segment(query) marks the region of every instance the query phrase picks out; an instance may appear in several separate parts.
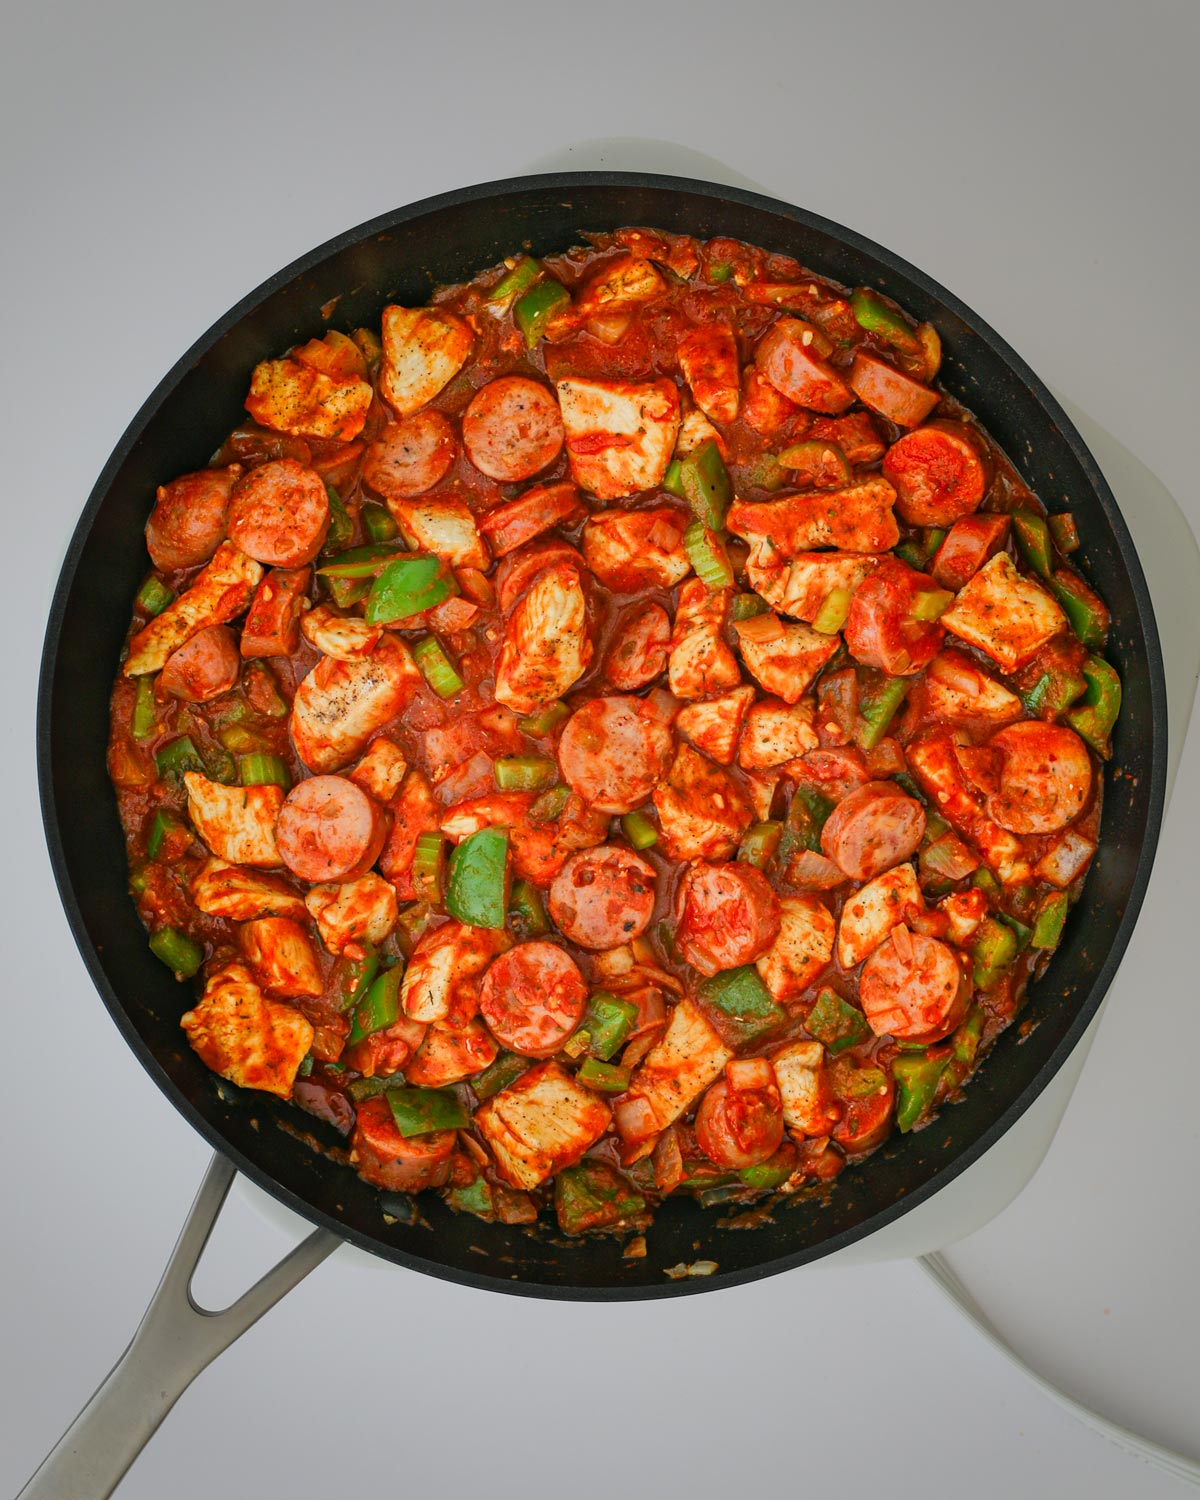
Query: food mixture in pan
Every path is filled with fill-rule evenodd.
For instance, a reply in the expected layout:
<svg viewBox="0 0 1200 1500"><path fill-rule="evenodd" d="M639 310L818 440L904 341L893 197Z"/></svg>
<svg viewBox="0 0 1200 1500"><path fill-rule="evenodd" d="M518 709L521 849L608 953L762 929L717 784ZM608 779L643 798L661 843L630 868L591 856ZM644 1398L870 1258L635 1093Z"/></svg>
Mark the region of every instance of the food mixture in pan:
<svg viewBox="0 0 1200 1500"><path fill-rule="evenodd" d="M453 1209L516 1224L552 1208L563 1231L642 1230L665 1194L736 1204L819 1185L955 1100L1055 949L1099 838L1101 769L1120 702L1120 680L1103 656L1109 615L1075 564L1079 538L1070 513L1049 516L971 415L938 390L939 336L868 287L848 291L751 245L629 228L560 256L519 255L419 307L387 306L380 327L330 332L254 369L241 425L202 472L164 477L145 530L150 559L112 701L110 758L138 903L155 955L198 990L180 1024L207 1066L235 1084L281 1096L340 1129L359 1176L391 1193L438 1191Z"/></svg>

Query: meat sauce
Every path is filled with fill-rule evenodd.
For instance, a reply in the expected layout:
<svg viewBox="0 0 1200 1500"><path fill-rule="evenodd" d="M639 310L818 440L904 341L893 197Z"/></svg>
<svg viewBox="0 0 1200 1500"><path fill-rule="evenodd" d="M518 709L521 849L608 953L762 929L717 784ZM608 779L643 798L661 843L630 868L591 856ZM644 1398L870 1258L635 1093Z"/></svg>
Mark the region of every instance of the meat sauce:
<svg viewBox="0 0 1200 1500"><path fill-rule="evenodd" d="M742 1203L824 1182L956 1099L1052 954L1099 840L1101 777L1121 686L1102 655L1109 616L1069 559L1079 543L1069 514L1051 518L972 415L937 388L938 335L868 289L847 290L757 247L629 228L558 256L518 256L416 309L387 308L381 328L332 332L255 369L243 424L198 475L165 476L146 530L151 559L113 695L109 763L128 846L132 891L158 957L201 989L181 1023L205 1063L234 1083L285 1097L342 1132L358 1173L387 1192L437 1190L455 1210L520 1224L552 1205L565 1232L641 1230L669 1192Z"/></svg>

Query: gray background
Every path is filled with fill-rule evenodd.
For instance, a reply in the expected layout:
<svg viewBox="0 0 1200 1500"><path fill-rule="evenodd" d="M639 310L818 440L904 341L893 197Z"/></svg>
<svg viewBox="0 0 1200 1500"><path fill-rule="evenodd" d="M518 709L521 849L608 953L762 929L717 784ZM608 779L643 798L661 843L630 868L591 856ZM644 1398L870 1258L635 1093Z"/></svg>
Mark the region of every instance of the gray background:
<svg viewBox="0 0 1200 1500"><path fill-rule="evenodd" d="M71 4L10 14L0 64L4 204L2 381L5 436L4 867L6 1190L0 1252L0 1493L16 1489L125 1344L196 1188L207 1153L137 1067L91 990L56 903L35 808L32 733L37 651L51 589L73 520L111 447L145 395L184 348L246 290L314 243L405 200L513 172L572 141L611 135L658 137L709 152L779 194L883 241L959 293L1059 387L1156 469L1200 527L1195 479L1198 8L1189 4L686 4L444 6ZM661 1304L585 1307L503 1299L408 1275L339 1252L190 1390L121 1490L129 1500L356 1489L509 1495L796 1490L921 1496L965 1481L981 1500L1014 1494L1171 1497L1183 1491L1071 1422L987 1351L910 1264L812 1270L711 1297ZM1019 1345L1084 1399L1167 1442L1196 1449L1197 1329L1195 846L1200 750L1190 741L1146 910L1078 1092L1044 1167L1017 1203L956 1253L956 1265ZM235 1198L199 1286L213 1300L240 1289L287 1241L286 1233Z"/></svg>

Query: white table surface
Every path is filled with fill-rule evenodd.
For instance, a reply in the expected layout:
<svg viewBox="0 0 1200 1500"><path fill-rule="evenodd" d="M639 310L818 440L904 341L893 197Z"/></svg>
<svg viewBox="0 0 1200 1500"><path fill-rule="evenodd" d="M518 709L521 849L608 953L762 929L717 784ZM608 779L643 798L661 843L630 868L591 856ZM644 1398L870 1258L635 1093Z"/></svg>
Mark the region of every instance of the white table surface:
<svg viewBox="0 0 1200 1500"><path fill-rule="evenodd" d="M37 652L54 579L75 517L119 433L176 355L250 287L314 243L401 202L512 172L569 141L620 134L671 139L714 154L788 198L886 243L959 293L1036 367L1156 469L1200 530L1194 474L1197 200L1199 10L1189 3L810 5L455 6L71 3L9 15L0 66L0 164L4 186L2 391L8 634L0 747L8 787L0 917L7 963L5 1212L0 1250L0 1493L17 1489L126 1343L192 1198L208 1152L141 1071L92 992L55 897L36 807L32 734ZM966 1481L977 1500L1087 1492L1095 1500L1185 1493L1066 1418L989 1352L910 1264L809 1270L713 1296L652 1304L583 1306L489 1296L338 1253L196 1382L124 1483L121 1500L360 1491L525 1496L673 1493L790 1492L923 1496ZM1023 1351L1080 1397L1157 1439L1200 1455L1196 1059L1200 1049L1194 946L1200 741L1189 741L1146 907L1125 964L1137 977L1110 1007L1050 1157L1016 1204L953 1253L956 1267ZM235 1198L198 1287L213 1302L242 1288L286 1243L281 1232Z"/></svg>

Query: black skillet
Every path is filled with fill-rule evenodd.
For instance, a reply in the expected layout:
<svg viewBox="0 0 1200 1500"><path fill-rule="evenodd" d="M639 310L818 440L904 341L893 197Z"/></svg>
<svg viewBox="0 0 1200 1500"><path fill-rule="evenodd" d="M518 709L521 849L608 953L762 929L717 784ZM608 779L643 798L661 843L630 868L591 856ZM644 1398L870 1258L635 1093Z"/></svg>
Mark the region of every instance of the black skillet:
<svg viewBox="0 0 1200 1500"><path fill-rule="evenodd" d="M480 1287L535 1296L598 1300L680 1295L763 1277L827 1255L893 1222L961 1173L1014 1123L1052 1079L1094 1016L1129 940L1149 879L1163 803L1167 741L1165 684L1152 604L1128 530L1096 463L1054 398L1015 352L973 312L923 273L858 234L784 203L737 189L664 176L595 172L521 178L470 187L403 208L340 236L284 269L234 307L179 361L140 410L103 470L72 539L53 602L42 662L38 724L39 777L46 834L62 899L83 958L118 1027L161 1090L220 1154L201 1196L214 1214L235 1168L329 1235L312 1237L304 1265L293 1263L288 1285L340 1239L411 1269ZM177 1021L190 996L151 954L127 889L125 850L105 766L108 700L134 594L146 567L142 530L157 482L204 464L242 415L242 403L254 363L329 328L376 324L385 303L420 304L436 283L463 280L522 247L546 254L579 243L581 232L638 223L703 237L728 235L795 256L807 267L844 284L877 286L938 330L945 350L940 382L979 417L1051 510L1069 507L1077 518L1087 573L1113 611L1110 657L1124 681L1125 704L1106 777L1102 845L1047 976L1032 988L1023 1026L1006 1032L964 1100L920 1133L893 1139L862 1168L844 1173L827 1202L795 1201L752 1232L719 1228L720 1212L671 1199L657 1213L644 1260L625 1260L619 1243L602 1237L568 1245L556 1233L481 1223L423 1198L415 1219L388 1221L377 1192L297 1138L296 1125L332 1146L339 1137L269 1096L241 1092L217 1080L185 1045ZM186 1374L157 1414L78 1490L65 1489L62 1469L46 1495L107 1493L188 1378ZM201 1366L287 1287L282 1285L243 1310L239 1326L198 1357ZM702 1259L717 1263L704 1279L669 1279L664 1269ZM81 1437L74 1428L52 1460L80 1451ZM206 1231L192 1226L186 1250L198 1252Z"/></svg>

